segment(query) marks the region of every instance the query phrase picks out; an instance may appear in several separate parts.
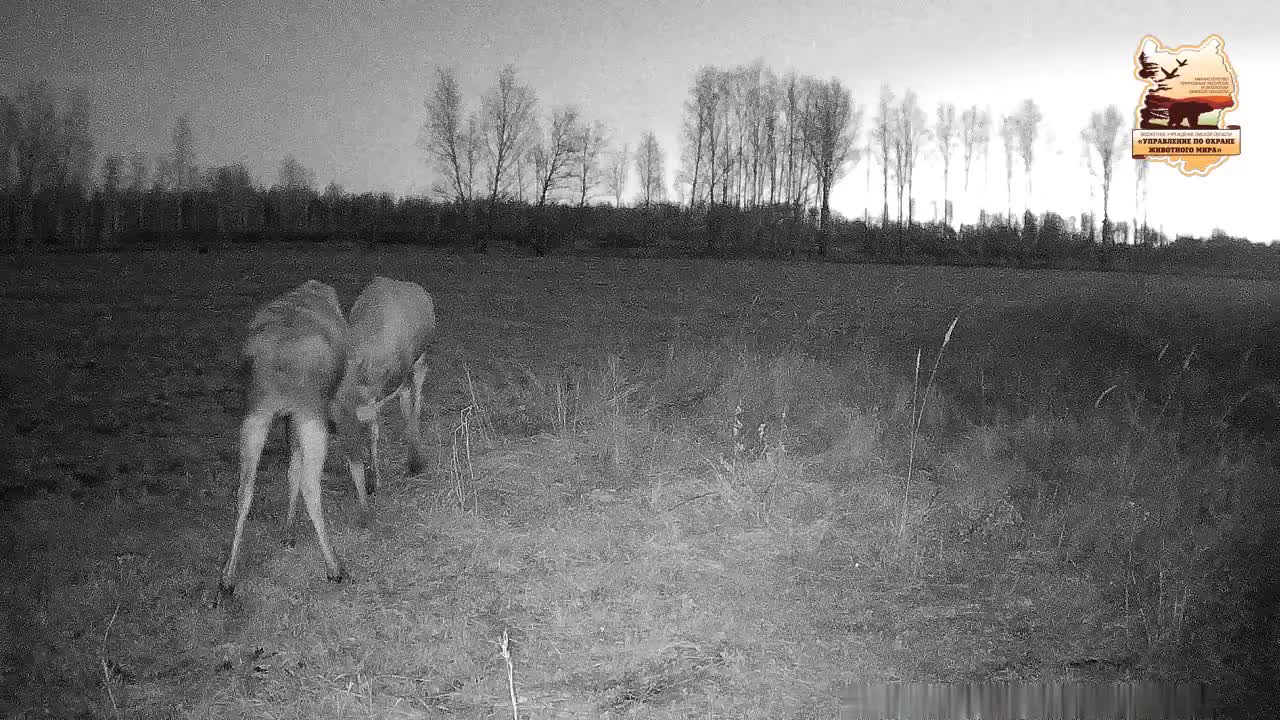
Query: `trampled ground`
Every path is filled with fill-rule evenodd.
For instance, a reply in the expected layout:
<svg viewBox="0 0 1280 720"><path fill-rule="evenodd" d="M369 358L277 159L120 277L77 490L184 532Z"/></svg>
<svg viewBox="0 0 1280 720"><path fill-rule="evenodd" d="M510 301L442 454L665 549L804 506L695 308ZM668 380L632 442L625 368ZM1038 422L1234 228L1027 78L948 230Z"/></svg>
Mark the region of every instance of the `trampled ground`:
<svg viewBox="0 0 1280 720"><path fill-rule="evenodd" d="M1272 446L1253 440L1275 417L1268 399L1276 374L1277 285L1263 282L1149 276L852 265L451 255L407 249L279 247L208 254L168 252L10 258L2 266L4 437L3 685L0 706L9 714L144 717L510 717L513 692L524 717L836 717L848 681L1225 679L1235 666L1197 628L1227 608L1220 632L1248 635L1255 602L1248 576L1265 572L1223 548L1267 539L1248 531L1274 513ZM233 363L241 326L258 304L311 277L334 284L346 305L375 273L419 282L435 296L440 323L423 426L439 454L430 474L407 478L397 413L385 418L388 472L369 530L358 528L350 483L332 462L324 493L332 540L356 582L328 585L309 526L293 551L280 547L285 455L278 428L265 457L234 602L211 610L217 572L230 539L241 400ZM1246 579L1238 596L1208 599L1225 571ZM959 316L930 391L925 388L948 326ZM1174 661L1173 649L1204 655Z"/></svg>

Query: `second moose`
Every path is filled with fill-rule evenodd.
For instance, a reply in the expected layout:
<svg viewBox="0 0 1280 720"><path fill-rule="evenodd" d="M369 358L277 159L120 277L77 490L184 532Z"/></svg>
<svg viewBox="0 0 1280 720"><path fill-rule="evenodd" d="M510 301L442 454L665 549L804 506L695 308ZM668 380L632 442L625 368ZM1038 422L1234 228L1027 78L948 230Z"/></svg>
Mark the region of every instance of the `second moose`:
<svg viewBox="0 0 1280 720"><path fill-rule="evenodd" d="M377 448L379 437L378 410L394 396L398 396L405 427L410 473L421 473L427 468L427 449L420 430L423 385L426 373L425 352L437 329L432 297L418 284L376 276L356 299L349 314L350 346L347 372L333 400L332 415L340 433L352 443L347 460L360 503L362 524L368 521L367 495L375 492L382 481ZM372 479L365 478L365 462L372 466Z"/></svg>

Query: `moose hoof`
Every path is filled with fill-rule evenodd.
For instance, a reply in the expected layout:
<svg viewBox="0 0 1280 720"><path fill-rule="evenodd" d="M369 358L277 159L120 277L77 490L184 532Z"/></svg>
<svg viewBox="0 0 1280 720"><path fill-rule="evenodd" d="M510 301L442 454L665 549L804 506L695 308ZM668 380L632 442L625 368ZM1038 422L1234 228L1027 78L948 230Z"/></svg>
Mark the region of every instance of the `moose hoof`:
<svg viewBox="0 0 1280 720"><path fill-rule="evenodd" d="M418 456L411 454L407 461L410 475L422 475L427 473L429 469L429 465L425 456Z"/></svg>
<svg viewBox="0 0 1280 720"><path fill-rule="evenodd" d="M218 589L214 598L209 607L213 609L217 608L225 601L234 596L234 585L221 580L218 582Z"/></svg>
<svg viewBox="0 0 1280 720"><path fill-rule="evenodd" d="M350 581L350 577L347 573L345 569L340 569L337 574L327 574L327 580L335 584L340 584Z"/></svg>

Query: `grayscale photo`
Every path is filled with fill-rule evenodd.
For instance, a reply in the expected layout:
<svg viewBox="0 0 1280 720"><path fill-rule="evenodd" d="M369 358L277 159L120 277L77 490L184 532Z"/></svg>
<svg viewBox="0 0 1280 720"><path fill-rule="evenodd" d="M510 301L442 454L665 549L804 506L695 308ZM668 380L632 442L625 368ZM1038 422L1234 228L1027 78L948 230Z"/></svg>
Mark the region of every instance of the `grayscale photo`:
<svg viewBox="0 0 1280 720"><path fill-rule="evenodd" d="M1274 198L1280 171L1280 5L1264 0L1227 3L1015 0L424 2L352 0L6 0L0 6L0 718L939 719L1280 718L1280 211Z"/></svg>

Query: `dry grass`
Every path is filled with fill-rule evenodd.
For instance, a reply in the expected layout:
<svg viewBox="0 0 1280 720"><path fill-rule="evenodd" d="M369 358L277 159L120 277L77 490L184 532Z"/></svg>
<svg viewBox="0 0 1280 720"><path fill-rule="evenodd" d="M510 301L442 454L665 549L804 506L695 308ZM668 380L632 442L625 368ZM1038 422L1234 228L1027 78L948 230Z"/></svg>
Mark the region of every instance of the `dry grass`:
<svg viewBox="0 0 1280 720"><path fill-rule="evenodd" d="M4 306L4 389L15 401L4 434L8 484L36 491L9 497L0 529L4 713L137 717L835 717L846 681L1172 678L1229 681L1238 661L1198 626L1243 638L1267 589L1261 567L1232 553L1233 542L1262 549L1276 508L1268 446L1250 434L1267 416L1268 351L1266 318L1239 327L1223 321L1278 299L1274 286L1010 271L438 255L405 249L376 254L280 248L213 256L160 253L10 260ZM282 550L275 531L283 512L284 443L270 440L235 602L208 610L231 527L239 401L230 354L239 324L259 301L311 276L332 281L347 300L377 273L413 278L433 291L445 331L435 351L426 420L438 442L437 467L425 476L404 477L397 422L388 423L390 481L378 494L371 528L359 530L349 487L335 471L325 481L332 540L356 582L327 585L314 541ZM908 363L946 336L925 385ZM1181 306L1204 314L1181 326L1161 313ZM1256 583L1222 594L1223 576ZM1111 302L1115 317L1087 309Z"/></svg>

